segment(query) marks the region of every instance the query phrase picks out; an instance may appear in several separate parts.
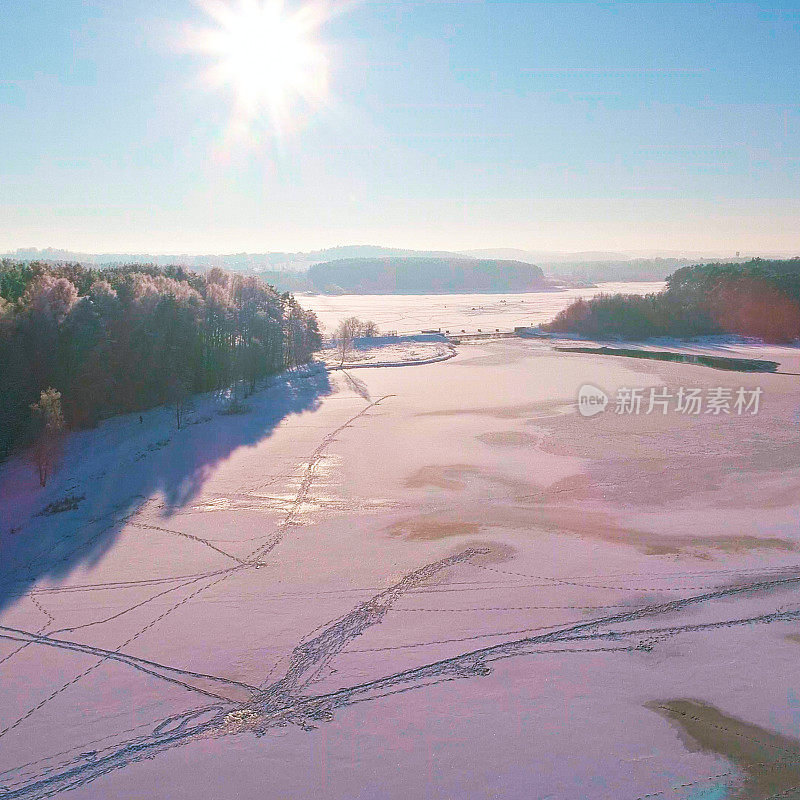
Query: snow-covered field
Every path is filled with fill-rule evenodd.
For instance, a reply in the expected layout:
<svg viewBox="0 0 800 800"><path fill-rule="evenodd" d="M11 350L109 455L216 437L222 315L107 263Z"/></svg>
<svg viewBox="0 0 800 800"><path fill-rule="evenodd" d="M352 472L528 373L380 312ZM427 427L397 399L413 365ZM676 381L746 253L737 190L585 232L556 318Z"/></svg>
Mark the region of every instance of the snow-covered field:
<svg viewBox="0 0 800 800"><path fill-rule="evenodd" d="M414 334L426 329L440 329L452 333L503 330L509 330L516 326L536 325L552 320L558 312L579 298L589 298L601 293L619 293L644 294L660 291L665 284L661 282L631 282L627 283L603 283L596 287L555 291L513 294L417 295L413 296L391 295L298 295L298 300L303 307L315 311L325 332L331 334L340 320L351 316L374 321L383 333L394 331L403 334Z"/></svg>
<svg viewBox="0 0 800 800"><path fill-rule="evenodd" d="M51 485L39 491L30 467L12 461L0 473L0 799L68 796L77 800L256 798L606 798L613 800L799 797L800 793L800 447L800 349L724 343L725 351L781 361L781 374L739 374L691 365L559 352L546 340L465 341L448 361L390 369L304 370L251 397L243 415L220 415L216 398L199 398L187 426L177 431L169 409L114 420L72 437L65 463ZM575 397L586 382L613 394L620 388L762 388L759 414L576 414ZM75 497L74 509L37 517L48 502Z"/></svg>
<svg viewBox="0 0 800 800"><path fill-rule="evenodd" d="M433 335L401 336L365 338L356 339L351 347L346 351L343 363L342 354L335 341L328 341L319 354L319 359L331 369L394 366L421 365L446 360L454 356L456 352L455 347L442 336Z"/></svg>

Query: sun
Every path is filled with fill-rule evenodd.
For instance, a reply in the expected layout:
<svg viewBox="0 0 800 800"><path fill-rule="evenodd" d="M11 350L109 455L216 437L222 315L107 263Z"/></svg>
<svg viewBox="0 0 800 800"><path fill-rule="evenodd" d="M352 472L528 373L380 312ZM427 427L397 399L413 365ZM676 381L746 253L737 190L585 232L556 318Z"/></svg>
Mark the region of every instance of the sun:
<svg viewBox="0 0 800 800"><path fill-rule="evenodd" d="M235 2L209 2L202 6L216 26L192 34L191 47L213 60L205 75L211 84L230 93L233 99L234 125L243 129L265 119L276 132L283 132L306 110L323 102L327 94L329 82L329 63L318 37L319 29L326 20L325 6L321 4L308 4L289 12L281 0L239 0Z"/></svg>

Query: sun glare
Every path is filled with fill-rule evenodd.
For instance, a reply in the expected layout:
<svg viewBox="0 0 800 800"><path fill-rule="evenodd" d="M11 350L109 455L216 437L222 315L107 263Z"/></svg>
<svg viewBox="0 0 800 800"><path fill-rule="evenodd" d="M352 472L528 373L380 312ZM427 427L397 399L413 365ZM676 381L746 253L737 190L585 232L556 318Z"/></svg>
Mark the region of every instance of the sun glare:
<svg viewBox="0 0 800 800"><path fill-rule="evenodd" d="M238 2L206 2L203 7L216 24L215 28L203 30L192 37L194 48L214 60L206 75L212 85L230 92L234 102L234 128L248 128L264 118L277 134L293 125L303 112L324 101L328 87L328 60L317 38L318 30L326 19L325 6L318 4L309 4L289 13L281 0L238 0Z"/></svg>

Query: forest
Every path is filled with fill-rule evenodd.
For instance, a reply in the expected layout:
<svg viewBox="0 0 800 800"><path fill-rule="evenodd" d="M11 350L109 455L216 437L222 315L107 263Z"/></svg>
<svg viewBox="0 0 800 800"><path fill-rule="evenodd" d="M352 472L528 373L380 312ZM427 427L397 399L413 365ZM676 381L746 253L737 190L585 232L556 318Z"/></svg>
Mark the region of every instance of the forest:
<svg viewBox="0 0 800 800"><path fill-rule="evenodd" d="M580 299L558 314L553 322L543 327L547 331L575 334L591 338L610 338L633 339L666 336L685 338L704 335L735 334L758 338L771 342L790 342L800 338L800 257L786 260L755 259L744 263L718 263L689 266L677 270L669 276L664 291L643 296L602 294L588 300Z"/></svg>
<svg viewBox="0 0 800 800"><path fill-rule="evenodd" d="M491 293L541 291L551 287L538 266L523 262L507 260L431 257L382 257L378 258L351 258L316 264L309 269L308 278L317 291L333 293L376 294L435 294L458 293Z"/></svg>
<svg viewBox="0 0 800 800"><path fill-rule="evenodd" d="M253 391L259 379L309 361L321 342L316 316L302 309L290 294L280 294L259 279L212 269L202 275L183 268L135 264L101 270L75 263L20 262L5 259L0 262L0 458L36 439L54 402L59 401L64 424L71 428L85 427L114 414L142 410L166 403L179 404L188 395L229 387L240 381Z"/></svg>

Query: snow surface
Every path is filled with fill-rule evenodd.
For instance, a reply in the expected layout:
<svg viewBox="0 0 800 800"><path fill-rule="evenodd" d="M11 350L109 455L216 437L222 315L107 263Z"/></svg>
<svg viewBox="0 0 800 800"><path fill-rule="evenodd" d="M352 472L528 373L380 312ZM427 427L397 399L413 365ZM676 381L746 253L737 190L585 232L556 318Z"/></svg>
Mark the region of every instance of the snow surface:
<svg viewBox="0 0 800 800"><path fill-rule="evenodd" d="M329 369L369 367L407 366L434 363L454 357L456 349L441 335L404 335L406 336L364 337L356 339L346 354L346 361L342 363L341 351L337 349L335 342L328 342L318 356Z"/></svg>
<svg viewBox="0 0 800 800"><path fill-rule="evenodd" d="M798 446L800 350L756 347L789 374L736 374L691 365L557 352L550 341L499 339L464 343L448 361L390 369L328 371L318 366L284 376L246 400L246 414L224 415L228 397L202 396L180 431L169 408L118 418L71 437L64 463L49 486L39 491L31 467L18 459L0 467L0 798L144 798L614 798L794 797L800 784L798 656L800 652L800 453ZM577 391L584 382L603 387L760 386L765 394L757 417L602 414L587 420L574 413ZM78 508L38 517L47 504L69 495ZM755 345L728 343L730 354L751 353ZM683 699L695 710L684 718L674 710Z"/></svg>
<svg viewBox="0 0 800 800"><path fill-rule="evenodd" d="M608 282L589 288L515 294L392 295L300 295L296 298L302 306L317 313L324 331L330 334L342 319L352 316L375 322L381 332L395 331L400 334L418 333L422 330L440 329L455 334L462 332L509 330L517 326L533 326L552 320L558 312L579 298L589 298L602 293L646 294L663 290L664 282Z"/></svg>

